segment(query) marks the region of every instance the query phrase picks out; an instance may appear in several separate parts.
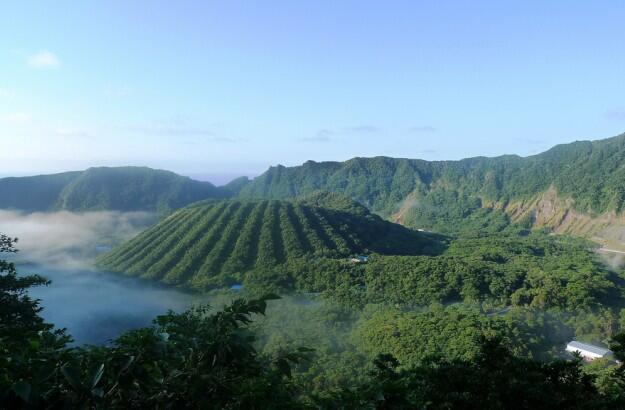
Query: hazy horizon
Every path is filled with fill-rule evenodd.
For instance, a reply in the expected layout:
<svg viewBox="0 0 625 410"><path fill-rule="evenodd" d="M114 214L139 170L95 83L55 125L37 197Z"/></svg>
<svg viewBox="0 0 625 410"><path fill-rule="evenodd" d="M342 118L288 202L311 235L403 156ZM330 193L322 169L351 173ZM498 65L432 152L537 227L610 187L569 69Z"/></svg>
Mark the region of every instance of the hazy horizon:
<svg viewBox="0 0 625 410"><path fill-rule="evenodd" d="M124 166L147 167L171 171L183 176L186 176L195 180L210 182L218 186L225 185L235 179L242 177L253 179L263 173L271 167L281 165L289 167L300 165L307 161L324 162L324 161L310 158L300 162L293 162L283 161L279 163L270 164L262 170L252 171L231 172L225 173L219 172L213 173L201 172L185 172L184 170L172 169L138 163L104 164L91 165L81 168L67 168L51 169L47 172L43 171L26 171L10 173L11 172L0 172L0 178L11 177L23 177L77 171L81 171L93 167L117 167ZM541 150L525 155L513 152L504 152L498 155L492 155L486 157L492 157L508 155L514 155L525 157L539 154L548 150L559 144L553 145ZM597 138L588 138L587 141L595 141L625 135L625 132L614 135ZM442 158L430 160L431 161L456 161L474 157L459 157L461 158ZM428 160L423 157L417 157L395 156L395 158L404 158ZM357 157L343 158L345 159L329 160L325 161L336 161L343 162ZM567 144L585 140L577 139L575 140L565 141L560 144ZM387 155L376 155L368 157L383 156L391 157ZM476 155L475 157L483 157L487 155Z"/></svg>
<svg viewBox="0 0 625 410"><path fill-rule="evenodd" d="M435 160L508 154L531 155L560 143L609 137L625 131L625 83L621 80L625 61L619 28L625 8L621 3L528 2L517 4L459 2L448 4L397 1L381 4L354 2L274 3L273 7L237 2L207 4L196 0L155 7L145 2L110 2L86 5L63 1L37 7L11 1L0 16L0 142L6 148L0 154L4 174L47 173L98 166L141 165L171 170L184 175L236 175L256 175L275 164L296 165L308 160L323 161L382 155Z"/></svg>

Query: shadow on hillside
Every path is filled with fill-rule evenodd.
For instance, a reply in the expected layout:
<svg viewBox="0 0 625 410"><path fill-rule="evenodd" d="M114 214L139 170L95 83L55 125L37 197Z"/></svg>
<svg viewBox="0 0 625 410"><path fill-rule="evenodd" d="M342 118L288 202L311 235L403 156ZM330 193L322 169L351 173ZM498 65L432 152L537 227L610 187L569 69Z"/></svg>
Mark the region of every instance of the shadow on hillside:
<svg viewBox="0 0 625 410"><path fill-rule="evenodd" d="M435 256L443 253L449 245L451 238L440 234L411 229L401 225L387 221L374 214L355 214L338 210L326 211L330 219L348 221L349 231L345 230L342 234L349 236L358 237L365 246L367 251L384 255L426 255Z"/></svg>

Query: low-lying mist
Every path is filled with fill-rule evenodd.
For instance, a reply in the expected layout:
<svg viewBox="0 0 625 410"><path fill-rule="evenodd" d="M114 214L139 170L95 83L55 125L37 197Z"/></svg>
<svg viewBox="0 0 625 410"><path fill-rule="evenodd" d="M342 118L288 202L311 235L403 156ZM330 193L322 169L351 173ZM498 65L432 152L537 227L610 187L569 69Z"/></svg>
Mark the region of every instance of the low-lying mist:
<svg viewBox="0 0 625 410"><path fill-rule="evenodd" d="M77 269L83 269L91 267L94 259L98 252L102 252L115 245L131 238L151 224L155 222L156 218L154 214L142 212L124 212L102 211L79 213L64 211L45 213L27 213L5 210L0 210L0 232L19 240L16 246L19 251L17 260L40 264L50 267Z"/></svg>
<svg viewBox="0 0 625 410"><path fill-rule="evenodd" d="M154 222L156 218L154 214L136 212L126 213L109 211L77 213L64 211L47 213L23 213L14 211L0 210L0 233L19 239L15 246L19 252L14 255L2 254L0 258L10 258L16 262L19 275L39 274L52 281L49 286L37 287L30 290L31 296L40 299L43 309L42 316L49 322L60 328L66 328L77 343L105 343L126 330L149 325L154 317L170 310L183 311L197 298L183 292L120 275L97 271L93 267L95 257L113 246L131 238Z"/></svg>

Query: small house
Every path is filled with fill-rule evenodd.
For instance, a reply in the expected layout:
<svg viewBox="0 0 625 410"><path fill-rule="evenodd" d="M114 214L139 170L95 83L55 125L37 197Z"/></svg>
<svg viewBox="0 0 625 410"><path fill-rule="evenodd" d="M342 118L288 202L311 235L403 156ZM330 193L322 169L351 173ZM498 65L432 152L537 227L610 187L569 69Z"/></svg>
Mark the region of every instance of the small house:
<svg viewBox="0 0 625 410"><path fill-rule="evenodd" d="M576 341L570 341L566 347L566 351L573 353L577 352L583 359L587 361L591 361L599 358L603 358L607 356L611 355L612 352L608 349L589 344L583 343Z"/></svg>
<svg viewBox="0 0 625 410"><path fill-rule="evenodd" d="M351 262L356 263L363 263L368 262L368 256L360 255L358 255L350 259Z"/></svg>

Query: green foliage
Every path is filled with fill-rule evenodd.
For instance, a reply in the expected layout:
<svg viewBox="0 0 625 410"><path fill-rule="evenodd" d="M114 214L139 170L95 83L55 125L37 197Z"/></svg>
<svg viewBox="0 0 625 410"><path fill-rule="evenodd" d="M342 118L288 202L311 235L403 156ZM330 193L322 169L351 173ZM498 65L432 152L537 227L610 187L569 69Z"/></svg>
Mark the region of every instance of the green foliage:
<svg viewBox="0 0 625 410"><path fill-rule="evenodd" d="M441 327L461 320L450 318L455 309L474 320L478 315L490 330L492 323L505 340L514 340L515 353L537 358L555 357L565 343L574 338L592 343L605 344L619 329L625 330L618 322L618 314L623 304L621 278L601 265L585 241L536 233L529 235L463 239L452 242L447 251L440 256L396 256L372 255L366 264L352 264L329 258L289 260L281 277L293 277L296 290L303 292L322 292L323 297L360 311L371 303L381 306L393 306L390 313L383 310L384 315L409 314L405 323L416 321L423 309L437 303L451 304L441 315L431 314ZM424 340L434 340L443 332L420 324L421 331L432 334L423 336ZM403 341L415 355L420 355L414 340ZM475 338L482 334L476 331L481 325L467 328ZM277 276L265 273L266 280L279 284ZM391 322L389 318L379 321L384 326ZM452 342L454 333L452 325L449 335ZM275 291L280 288L267 287L263 289ZM401 335L419 333L415 330ZM373 330L369 323L366 328Z"/></svg>
<svg viewBox="0 0 625 410"><path fill-rule="evenodd" d="M46 279L38 275L18 276L14 264L0 259L0 342L6 347L10 347L39 332L49 330L50 326L44 323L39 314L41 310L38 300L31 299L27 292L28 288L35 286L43 286L49 284ZM0 253L16 253L14 246L15 239L0 234Z"/></svg>
<svg viewBox="0 0 625 410"><path fill-rule="evenodd" d="M170 313L156 318L155 326L131 331L121 336L109 347L90 347L70 349L58 347L54 357L39 350L21 351L22 355L44 364L45 376L39 379L25 378L13 384L10 390L0 384L0 406L15 408L23 406L66 408L218 408L259 408L296 407L290 382L291 366L308 357L308 349L293 349L271 358L259 355L253 346L254 336L247 329L254 315L263 315L268 301L273 296L251 301L237 300L220 311L210 314L207 306L197 307L181 314ZM26 370L23 360L8 371L11 378Z"/></svg>
<svg viewBox="0 0 625 410"><path fill-rule="evenodd" d="M607 409L622 406L624 402L610 398L599 393L593 383L593 377L583 372L579 361L556 361L545 363L517 357L496 339L484 340L478 344L476 357L470 360L448 359L435 355L419 365L406 368L400 366L398 360L389 355L381 355L375 360L376 370L371 373L372 380L356 389L341 392L324 401L330 406L341 408L407 409L414 408L452 409Z"/></svg>
<svg viewBox="0 0 625 410"><path fill-rule="evenodd" d="M237 196L241 190L251 182L247 177L243 176L234 179L225 185L219 188L228 196Z"/></svg>
<svg viewBox="0 0 625 410"><path fill-rule="evenodd" d="M579 360L540 362L521 356L528 347L514 325L503 318L480 315L478 311L459 307L433 306L426 310L408 312L376 306L359 321L354 338L341 337L350 332L355 313L340 306L299 302L301 308L267 311L268 301L277 298L271 295L255 300L237 299L214 313L207 306L198 306L180 314L170 312L155 319L153 326L126 332L108 346L71 348L38 317L38 303L24 295L29 282L0 289L2 299L16 302L3 307L3 316L16 317L15 312L26 312L17 332L3 333L0 339L0 408L145 408L164 409L227 408L231 409L360 408L382 409L437 408L487 409L622 408L624 404L622 369L612 366L582 370ZM625 335L616 335L612 347L618 359L622 359ZM358 349L376 357L373 370L367 373L366 358ZM315 354L307 347L294 348L293 343L314 341ZM0 251L12 251L12 241L3 236ZM15 275L14 266L4 263L3 277ZM253 321L266 313L275 314L274 320L264 319L254 326Z"/></svg>
<svg viewBox="0 0 625 410"><path fill-rule="evenodd" d="M40 176L0 179L0 192L4 192L0 200L0 208L11 208L26 211L68 210L73 211L102 210L135 211L151 211L163 214L197 201L209 198L222 198L234 195L243 184L239 182L223 188L218 188L207 182L201 182L166 171L140 167L103 168L90 168L84 171Z"/></svg>
<svg viewBox="0 0 625 410"><path fill-rule="evenodd" d="M513 327L507 327L504 321L498 318L490 318L473 309L458 307L445 309L441 306L434 306L420 311L402 312L396 309L387 309L377 312L359 324L357 331L363 349L369 356L374 357L381 353L390 353L405 366L417 365L429 356L438 355L452 359L473 360L479 353L481 339L505 335L508 339L506 345L514 348L525 355L529 352L522 346L522 341L513 337Z"/></svg>
<svg viewBox="0 0 625 410"><path fill-rule="evenodd" d="M504 156L493 158L478 157L455 161L428 161L381 157L352 159L344 162L307 162L300 166L287 168L282 166L272 167L241 190L240 196L247 198L293 198L322 190L345 195L363 204L373 211L385 217L395 216L408 226L429 229L444 233L468 232L477 229L492 233L502 230L509 222L505 214L489 208L494 204L506 205L511 201L535 198L552 186L562 197L573 199L576 210L593 214L608 211L622 212L625 202L625 171L621 166L625 155L625 135L593 142L580 142L557 146L544 153L530 157Z"/></svg>
<svg viewBox="0 0 625 410"><path fill-rule="evenodd" d="M365 370L371 360L359 349L357 339L353 332L355 321L360 316L358 312L330 302L302 296L291 296L270 303L266 315L257 319L252 328L258 336L257 344L263 353L274 356L294 346L309 346L315 348L310 360L301 362L293 367L293 379L313 391L320 393L355 385L367 381Z"/></svg>
<svg viewBox="0 0 625 410"><path fill-rule="evenodd" d="M32 397L41 393L43 387L32 383L46 383L55 371L57 361L66 357L65 346L71 339L61 330L55 331L52 325L45 323L39 315L41 308L38 300L31 299L27 292L30 287L47 285L48 281L37 275L18 276L14 264L0 259L0 408L13 408L12 404L22 401L28 402ZM0 253L15 253L14 240L0 233Z"/></svg>
<svg viewBox="0 0 625 410"><path fill-rule="evenodd" d="M27 212L47 211L53 208L65 186L79 176L80 172L69 172L51 175L45 175L30 177L10 177L0 179L0 191L4 194L0 196L0 209L15 209Z"/></svg>
<svg viewBox="0 0 625 410"><path fill-rule="evenodd" d="M617 310L623 305L622 278L602 265L586 241L560 236L553 236L537 232L528 235L499 235L454 240L442 254L431 256L426 255L404 256L373 254L365 264L349 264L342 261L325 259L288 261L287 269L296 280L296 288L305 291L324 292L348 305L362 306L368 303L382 303L406 306L426 306L432 303L487 303L493 306L526 306L539 309L556 308L573 312L589 311L608 306Z"/></svg>
<svg viewBox="0 0 625 410"><path fill-rule="evenodd" d="M260 286L272 285L266 281L273 276L275 286L279 281L282 288L292 288L302 275L298 270L302 264L315 264L322 258L344 259L355 254L375 252L380 253L409 254L434 253L440 251L445 243L436 235L421 233L385 221L343 197L339 199L341 207L335 202L332 208L321 208L312 199L296 202L268 200L252 201L204 201L180 210L125 244L100 258L99 263L102 268L127 274L162 280L167 283L202 289L224 286L243 281ZM357 209L356 213L345 211Z"/></svg>
<svg viewBox="0 0 625 410"><path fill-rule="evenodd" d="M554 346L563 346L571 335L561 323L543 312L527 309L513 309L505 314L486 314L478 307L459 304L446 307L435 304L428 307L411 310L401 310L397 308L376 306L372 312L365 313L357 323L354 334L359 349L367 354L370 359L380 354L391 354L407 367L420 365L430 357L436 356L467 361L471 361L479 357L482 340L499 339L508 350L521 357L541 358L554 357L545 353Z"/></svg>
<svg viewBox="0 0 625 410"><path fill-rule="evenodd" d="M298 198L298 202L302 204L336 210L358 215L366 215L369 213L366 207L344 195L339 193L324 191L316 191L310 194L302 196Z"/></svg>

